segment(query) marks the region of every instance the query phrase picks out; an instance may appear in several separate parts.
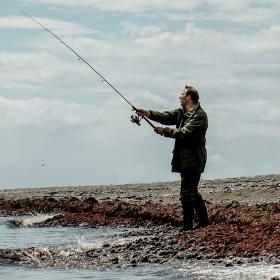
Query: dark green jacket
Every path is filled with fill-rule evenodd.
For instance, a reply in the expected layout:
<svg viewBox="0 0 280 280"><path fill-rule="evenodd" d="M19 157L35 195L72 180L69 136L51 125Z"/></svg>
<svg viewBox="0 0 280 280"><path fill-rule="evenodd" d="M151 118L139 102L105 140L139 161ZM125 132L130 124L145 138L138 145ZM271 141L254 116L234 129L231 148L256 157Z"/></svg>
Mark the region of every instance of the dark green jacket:
<svg viewBox="0 0 280 280"><path fill-rule="evenodd" d="M163 112L151 111L149 118L164 125L176 125L176 128L164 127L164 137L176 138L173 152L172 167L172 172L181 172L185 169L191 168L198 172L203 172L204 170L207 158L206 143L206 131L208 127L208 120L206 112L200 106L193 112L186 111L183 107L170 111Z"/></svg>

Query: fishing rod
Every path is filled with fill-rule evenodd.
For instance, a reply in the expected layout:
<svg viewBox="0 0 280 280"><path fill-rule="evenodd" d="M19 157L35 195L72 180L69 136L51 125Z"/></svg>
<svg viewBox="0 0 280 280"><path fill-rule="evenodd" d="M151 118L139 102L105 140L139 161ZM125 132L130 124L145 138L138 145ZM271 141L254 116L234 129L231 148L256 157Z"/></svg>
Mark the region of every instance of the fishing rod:
<svg viewBox="0 0 280 280"><path fill-rule="evenodd" d="M47 28L37 20L23 11L19 11L24 15L29 18L34 22L42 27L45 31L49 33L55 38L63 44L81 60L89 67L100 77L102 78L102 81L106 82L114 91L132 107L132 110L138 111L136 107L118 90L102 75L89 63L82 57L72 48L68 45L59 37L50 30ZM140 126L140 122L142 118L151 126L154 128L156 127L153 124L147 117L143 116L139 117L138 115L132 115L131 118L131 122L132 122Z"/></svg>

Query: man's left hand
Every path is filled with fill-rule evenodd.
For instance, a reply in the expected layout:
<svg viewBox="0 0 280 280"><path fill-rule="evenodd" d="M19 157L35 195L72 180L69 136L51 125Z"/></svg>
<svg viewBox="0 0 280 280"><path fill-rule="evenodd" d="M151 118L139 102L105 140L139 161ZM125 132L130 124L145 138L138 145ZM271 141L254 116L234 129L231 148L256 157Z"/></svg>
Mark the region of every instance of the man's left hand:
<svg viewBox="0 0 280 280"><path fill-rule="evenodd" d="M164 128L162 127L155 127L154 130L157 134L163 135Z"/></svg>

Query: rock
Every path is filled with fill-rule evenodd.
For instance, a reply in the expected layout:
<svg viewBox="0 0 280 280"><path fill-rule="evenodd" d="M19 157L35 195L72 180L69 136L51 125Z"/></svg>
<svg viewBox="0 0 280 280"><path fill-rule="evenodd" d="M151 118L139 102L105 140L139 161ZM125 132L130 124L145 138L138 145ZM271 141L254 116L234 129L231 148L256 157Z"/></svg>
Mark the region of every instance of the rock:
<svg viewBox="0 0 280 280"><path fill-rule="evenodd" d="M237 262L235 263L239 265L244 264L244 261L240 259L234 259L235 262Z"/></svg>
<svg viewBox="0 0 280 280"><path fill-rule="evenodd" d="M160 251L159 254L159 256L167 256L171 253L168 251Z"/></svg>
<svg viewBox="0 0 280 280"><path fill-rule="evenodd" d="M7 223L8 226L12 228L17 227L21 227L22 225L22 221L18 220L8 220Z"/></svg>
<svg viewBox="0 0 280 280"><path fill-rule="evenodd" d="M191 244L195 243L195 239L194 238L190 238L187 242L189 244Z"/></svg>
<svg viewBox="0 0 280 280"><path fill-rule="evenodd" d="M209 249L205 246L200 246L202 247L199 247L198 251L200 252L204 252L208 250Z"/></svg>
<svg viewBox="0 0 280 280"><path fill-rule="evenodd" d="M143 256L145 257L142 257L140 261L145 263L148 262L149 262L149 257L147 256Z"/></svg>
<svg viewBox="0 0 280 280"><path fill-rule="evenodd" d="M48 202L57 203L58 203L58 200L53 197L48 197L46 198Z"/></svg>
<svg viewBox="0 0 280 280"><path fill-rule="evenodd" d="M118 264L119 262L119 258L117 257L115 258L114 258L111 260L112 264Z"/></svg>
<svg viewBox="0 0 280 280"><path fill-rule="evenodd" d="M233 265L233 263L231 262L226 262L225 265L225 267L232 267Z"/></svg>
<svg viewBox="0 0 280 280"><path fill-rule="evenodd" d="M198 253L194 252L190 253L187 253L185 256L186 259L193 259L197 257L198 255Z"/></svg>
<svg viewBox="0 0 280 280"><path fill-rule="evenodd" d="M90 250L85 253L87 257L94 258L98 258L99 255L93 250Z"/></svg>
<svg viewBox="0 0 280 280"><path fill-rule="evenodd" d="M97 199L93 197L88 197L86 200L86 202L93 203L91 204L98 203Z"/></svg>
<svg viewBox="0 0 280 280"><path fill-rule="evenodd" d="M174 256L178 259L180 259L180 260L185 258L185 253L183 252L179 252Z"/></svg>
<svg viewBox="0 0 280 280"><path fill-rule="evenodd" d="M79 227L86 227L90 226L90 224L86 222L82 222L84 223L79 224Z"/></svg>
<svg viewBox="0 0 280 280"><path fill-rule="evenodd" d="M138 265L137 264L137 262L135 258L131 260L130 264L134 266Z"/></svg>
<svg viewBox="0 0 280 280"><path fill-rule="evenodd" d="M17 253L16 252L12 252L6 256L8 259L15 261L20 261L21 260L21 256Z"/></svg>

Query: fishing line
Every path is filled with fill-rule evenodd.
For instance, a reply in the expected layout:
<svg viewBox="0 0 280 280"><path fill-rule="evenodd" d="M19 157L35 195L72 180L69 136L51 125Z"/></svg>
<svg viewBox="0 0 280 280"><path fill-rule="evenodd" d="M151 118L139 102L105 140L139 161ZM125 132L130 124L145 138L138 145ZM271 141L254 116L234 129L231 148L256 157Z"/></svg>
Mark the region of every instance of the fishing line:
<svg viewBox="0 0 280 280"><path fill-rule="evenodd" d="M34 22L39 25L47 32L50 34L69 49L72 52L89 67L100 77L102 78L102 82L105 82L123 99L131 106L133 110L137 111L137 109L122 93L118 90L101 74L89 63L81 56L71 47L67 44L58 36L42 24L37 20L23 11L19 11L24 15L29 18ZM131 122L135 123L140 126L141 117L137 116L138 115L132 115L131 118ZM142 117L148 124L154 128L156 127L144 116L142 116Z"/></svg>

